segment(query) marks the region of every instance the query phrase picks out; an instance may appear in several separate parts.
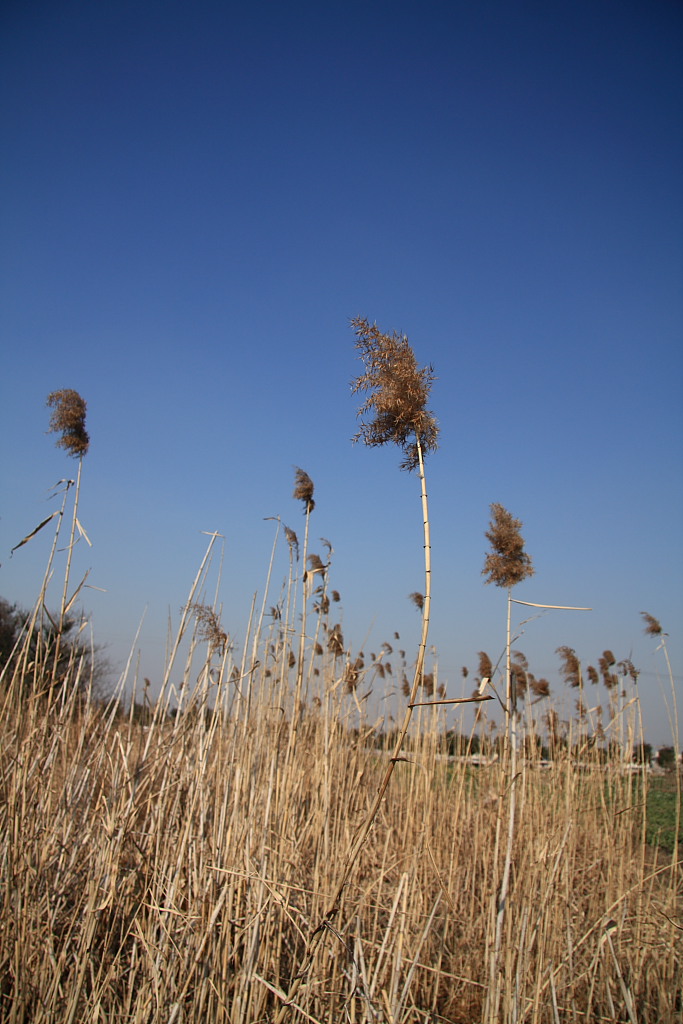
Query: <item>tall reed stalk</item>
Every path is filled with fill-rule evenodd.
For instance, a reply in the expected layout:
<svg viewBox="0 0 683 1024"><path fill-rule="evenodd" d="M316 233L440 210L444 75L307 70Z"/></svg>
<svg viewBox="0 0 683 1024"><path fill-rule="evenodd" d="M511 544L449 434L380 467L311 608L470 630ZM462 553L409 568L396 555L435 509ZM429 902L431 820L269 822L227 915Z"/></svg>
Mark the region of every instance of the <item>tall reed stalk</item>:
<svg viewBox="0 0 683 1024"><path fill-rule="evenodd" d="M332 922L338 913L340 901L352 870L376 817L402 749L423 675L431 605L431 549L428 501L424 465L424 454L437 448L438 426L427 404L434 376L431 367L419 369L412 349L405 335L383 333L365 318L356 318L351 322L357 338L356 345L366 370L352 383L352 393L364 392L369 393L359 412L361 423L356 438L372 448L395 442L404 453L402 468L419 471L423 520L425 563L425 590L422 614L422 628L410 697L392 754L373 801L346 854L342 871L320 921L308 938L302 964L291 985L276 1020L280 1024L291 1013L291 1004L311 968L317 948L327 931L333 932Z"/></svg>
<svg viewBox="0 0 683 1024"><path fill-rule="evenodd" d="M662 651L665 659L672 700L670 712L670 718L676 762L676 812L674 848L672 859L672 877L674 881L680 871L679 850L682 807L682 792L681 773L683 766L681 762L683 755L681 751L676 691L673 673L666 640L668 634L665 633L659 620L647 612L640 612L645 624L645 635L658 638L659 642L659 647Z"/></svg>
<svg viewBox="0 0 683 1024"><path fill-rule="evenodd" d="M491 505L492 518L486 535L492 549L487 555L482 573L487 577L485 581L507 590L506 640L506 680L505 719L506 723L503 767L508 806L504 861L495 917L495 931L490 960L489 986L485 1019L492 1024L499 1019L501 989L500 964L505 913L509 895L513 848L515 839L518 771L517 706L517 695L511 671L511 622L512 588L534 574L531 558L524 549L524 543L521 533L521 521L517 520L501 504L495 503ZM497 822L497 837L502 823L502 813Z"/></svg>
<svg viewBox="0 0 683 1024"><path fill-rule="evenodd" d="M534 764L501 781L498 766L443 758L447 748L437 700L428 700L424 663L431 600L429 522L421 435L415 439L426 543L423 618L412 688L386 763L366 722L356 731L356 706L341 684L344 647L339 626L327 630L328 646L309 646L308 662L320 673L320 701L303 702L294 756L287 763L288 715L299 669L288 657L299 644L293 534L289 578L271 620L252 606L240 667L232 662L233 643L220 625L217 589L209 586L216 533L191 586L177 633L171 636L161 692L139 705L129 690L132 655L108 704L81 687L84 667L78 656L65 661L60 699L49 703L28 684L36 671L29 658L15 658L0 675L0 1017L12 1024L100 1024L104 1021L234 1024L266 1024L290 1015L300 1022L352 1021L356 1024L481 1024L490 1009L490 974L506 841L503 801L515 790L514 843L500 949L499 1019L527 1024L623 1023L678 1024L683 1004L683 965L678 941L683 904L680 874L666 855L644 847L643 811L621 751L606 763L589 752L580 767L563 747L547 769ZM636 705L615 703L613 731L638 740ZM481 655L481 681L495 674L489 659ZM519 658L506 659L506 675L517 677ZM393 768L408 756L416 767L408 773ZM405 740L414 707L417 729Z"/></svg>

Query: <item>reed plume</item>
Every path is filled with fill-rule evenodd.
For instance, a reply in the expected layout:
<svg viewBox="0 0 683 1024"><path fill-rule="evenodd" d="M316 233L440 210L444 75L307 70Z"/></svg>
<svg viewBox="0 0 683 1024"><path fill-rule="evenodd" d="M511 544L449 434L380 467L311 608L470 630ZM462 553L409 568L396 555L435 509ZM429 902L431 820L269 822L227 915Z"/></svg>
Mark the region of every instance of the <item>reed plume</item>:
<svg viewBox="0 0 683 1024"><path fill-rule="evenodd" d="M491 545L491 550L486 556L482 574L487 577L485 581L507 589L506 684L505 715L506 719L504 768L509 775L507 837L502 875L496 900L495 933L490 957L489 978L485 1017L487 1024L493 1024L498 1019L501 993L501 952L504 920L512 878L512 861L516 822L517 738L517 698L524 695L526 684L523 664L513 667L511 653L511 620L512 588L534 573L532 560L525 550L521 531L522 523L499 503L491 503L491 523L485 535Z"/></svg>
<svg viewBox="0 0 683 1024"><path fill-rule="evenodd" d="M419 467L418 445L423 457L438 447L439 428L433 414L426 408L434 376L432 366L419 368L408 338L397 333L385 334L363 317L356 317L350 321L357 337L356 346L366 370L352 382L352 393L368 392L368 396L359 409L360 427L353 441L361 440L369 447L383 446L388 443L395 443L405 454L400 468L411 471Z"/></svg>
<svg viewBox="0 0 683 1024"><path fill-rule="evenodd" d="M299 638L298 661L290 661L290 667L297 666L294 696L294 709L291 724L287 754L287 763L290 763L296 747L298 730L303 708L302 698L304 678L307 612L311 575L307 572L309 527L311 514L315 507L314 495L314 484L310 476L301 467L295 467L295 485L292 497L303 502L305 519L305 526L302 556L303 567L302 582L303 586L302 603L302 623ZM290 551L294 551L294 540L286 534L290 547ZM297 560L299 554L297 542L296 546Z"/></svg>
<svg viewBox="0 0 683 1024"><path fill-rule="evenodd" d="M424 464L425 455L437 448L439 428L427 405L434 376L432 367L420 368L407 338L396 333L386 334L362 316L351 320L356 337L356 348L364 364L364 372L352 382L352 394L363 392L368 395L358 411L360 426L353 441L362 440L369 448L395 443L403 452L402 469L419 471L423 517L425 564L425 589L422 605L422 631L412 686L402 725L398 731L393 754L384 773L377 794L348 850L338 883L319 924L309 935L303 962L292 983L275 1022L281 1024L291 1011L292 1001L311 968L316 949L338 911L348 879L377 815L405 740L418 690L423 681L425 656L429 624L431 596L431 550L429 517Z"/></svg>
<svg viewBox="0 0 683 1024"><path fill-rule="evenodd" d="M580 688L582 681L580 662L576 654L575 650L568 646L564 645L557 648L556 653L559 654L562 662L560 671L566 683L573 688Z"/></svg>
<svg viewBox="0 0 683 1024"><path fill-rule="evenodd" d="M90 439L85 426L87 405L85 401L78 392L72 389L62 389L50 393L45 403L51 410L48 432L59 434L56 445L78 460L69 542L67 549L66 561L52 672L53 684L57 681L58 669L63 636L67 630L67 615L83 585L87 574L69 598L69 591L73 551L76 541L76 531L87 539L87 535L78 519L78 514L83 458L88 452ZM68 481L66 485L67 491L75 481ZM58 524L57 537L60 528ZM42 599L44 604L44 593Z"/></svg>
<svg viewBox="0 0 683 1024"><path fill-rule="evenodd" d="M499 503L494 503L490 505L492 516L490 526L485 535L493 548L486 556L482 575L487 576L486 583L493 583L497 586L507 588L514 586L533 575L534 571L531 557L524 551L524 541L521 534L522 523Z"/></svg>
<svg viewBox="0 0 683 1024"><path fill-rule="evenodd" d="M643 618L645 623L645 627L644 631L647 636L660 636L663 632L661 624L656 618L647 612L644 611L640 613Z"/></svg>
<svg viewBox="0 0 683 1024"><path fill-rule="evenodd" d="M56 442L57 446L62 448L72 457L81 458L88 452L90 440L85 426L87 405L85 401L78 392L72 389L62 389L50 393L46 401L47 406L52 409L48 433L57 433L61 435Z"/></svg>
<svg viewBox="0 0 683 1024"><path fill-rule="evenodd" d="M315 502L313 498L314 490L314 483L308 474L299 467L295 467L295 488L293 492L293 497L298 500L302 501L304 505L304 513L309 514L315 509Z"/></svg>
<svg viewBox="0 0 683 1024"><path fill-rule="evenodd" d="M284 529L286 540L287 540L292 557L297 561L299 560L299 543L297 535L295 531L285 525Z"/></svg>

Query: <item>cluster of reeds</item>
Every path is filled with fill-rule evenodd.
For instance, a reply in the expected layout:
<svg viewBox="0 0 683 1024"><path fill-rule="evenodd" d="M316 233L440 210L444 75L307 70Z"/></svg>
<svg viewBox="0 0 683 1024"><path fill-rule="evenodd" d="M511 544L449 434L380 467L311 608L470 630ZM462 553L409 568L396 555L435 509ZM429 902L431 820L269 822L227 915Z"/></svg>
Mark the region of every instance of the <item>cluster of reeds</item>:
<svg viewBox="0 0 683 1024"><path fill-rule="evenodd" d="M205 635L202 623L190 617L179 682L168 681L159 699L142 714L138 702L113 699L107 707L78 697L75 685L49 712L38 698L3 705L0 724L2 908L0 912L0 1018L10 1021L219 1021L249 1024L276 1020L306 959L310 932L325 918L325 936L286 1012L293 1021L480 1022L484 1017L497 926L490 907L500 888L500 819L507 800L497 760L473 769L466 759L447 759L442 712L426 708L348 877L332 921L325 917L355 834L366 820L386 769L386 755L374 744L373 721L361 721L343 684L341 659L325 649L316 658L319 686L300 716L295 757L287 757L293 705L284 715L276 695L283 684L294 694L297 668L285 670L276 683L264 673L274 623L266 622L257 646L261 666L241 665ZM568 751L545 770L532 750L519 767L511 861L514 884L502 926L498 1007L501 1021L676 1021L682 1000L680 874L672 857L656 857L643 843L643 793L618 762L577 765Z"/></svg>
<svg viewBox="0 0 683 1024"><path fill-rule="evenodd" d="M547 702L550 688L507 643L504 698L508 735L476 769L467 757L449 756L446 698L436 670L425 672L431 566L423 455L436 444L436 426L425 407L431 371L419 371L401 339L356 321L367 370L356 386L380 384L403 396L402 373L415 373L407 405L370 404L369 444L395 440L420 478L426 557L421 632L414 659L385 641L378 653L352 651L345 642L329 541L321 554L308 551L314 483L297 468L294 497L304 503L305 540L277 519L262 600L253 602L246 635L236 642L223 623L214 574L220 537L213 534L186 599L155 700L136 678L132 657L109 701L98 701L83 680L84 660L74 657L44 698L55 651L15 658L0 680L0 1019L12 1022L166 1024L354 1021L370 1024L593 1021L674 1022L683 1008L681 873L677 855L659 858L645 844L646 777L625 772L623 757L599 758L589 743L579 764L570 741L546 767L538 744L518 742L512 723L533 725L519 705L525 691ZM396 690L396 722L370 717L368 692L384 683ZM75 505L61 606L68 615L80 590L69 585L71 549L81 531ZM496 667L482 651L476 698L498 684ZM615 710L638 740L637 700ZM282 583L275 577L281 545L289 565ZM49 596L44 582L33 616L44 615ZM570 685L578 668L566 653L564 664Z"/></svg>

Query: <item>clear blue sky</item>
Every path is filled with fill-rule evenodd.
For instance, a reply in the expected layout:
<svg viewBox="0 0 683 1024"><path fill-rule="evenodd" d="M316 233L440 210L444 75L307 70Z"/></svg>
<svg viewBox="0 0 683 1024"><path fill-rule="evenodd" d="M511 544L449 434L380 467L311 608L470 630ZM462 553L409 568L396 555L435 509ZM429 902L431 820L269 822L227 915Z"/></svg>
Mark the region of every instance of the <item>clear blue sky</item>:
<svg viewBox="0 0 683 1024"><path fill-rule="evenodd" d="M649 740L670 741L654 642L642 635L641 609L660 617L669 640L682 706L683 638L683 7L671 0L563 2L275 3L9 0L0 17L1 162L0 325L3 347L1 422L4 441L0 595L30 605L37 592L49 540L41 536L9 558L10 548L48 512L48 487L76 467L46 436L48 392L73 387L87 399L91 449L85 462L81 516L94 547L79 546L76 569L92 568L87 603L97 637L121 663L147 607L140 645L144 673L158 678L168 612L176 622L210 530L225 534L224 624L239 642L254 592L262 592L273 536L272 514L302 531L301 506L292 500L293 466L304 467L316 484L312 538L328 537L335 548L331 584L342 592L344 636L353 649L375 650L397 630L409 652L418 644L419 617L406 595L423 587L419 480L399 471L399 453L352 447L356 407L348 383L359 370L348 320L358 313L409 336L419 360L436 368L432 407L441 424L441 447L428 464L434 567L433 642L451 697L462 693L461 665L475 669L479 649L496 657L504 641L504 595L481 582L490 502L500 502L521 519L537 575L518 589L520 599L593 607L591 614L553 613L531 622L519 642L535 673L557 680L556 646L568 643L589 664L607 647L639 667Z"/></svg>

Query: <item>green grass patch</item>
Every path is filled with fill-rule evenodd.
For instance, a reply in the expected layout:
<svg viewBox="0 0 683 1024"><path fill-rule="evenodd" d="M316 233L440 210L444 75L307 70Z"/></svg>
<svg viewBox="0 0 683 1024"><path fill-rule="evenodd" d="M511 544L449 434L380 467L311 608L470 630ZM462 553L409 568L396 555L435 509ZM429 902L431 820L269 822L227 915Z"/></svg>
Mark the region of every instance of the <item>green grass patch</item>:
<svg viewBox="0 0 683 1024"><path fill-rule="evenodd" d="M647 811L647 839L648 843L670 853L674 850L676 830L677 806L678 795L676 775L672 772L662 776L656 776L648 780ZM678 835L679 847L683 848L683 830L679 819L679 830Z"/></svg>

